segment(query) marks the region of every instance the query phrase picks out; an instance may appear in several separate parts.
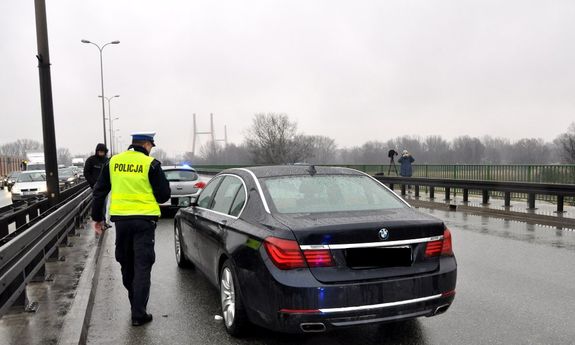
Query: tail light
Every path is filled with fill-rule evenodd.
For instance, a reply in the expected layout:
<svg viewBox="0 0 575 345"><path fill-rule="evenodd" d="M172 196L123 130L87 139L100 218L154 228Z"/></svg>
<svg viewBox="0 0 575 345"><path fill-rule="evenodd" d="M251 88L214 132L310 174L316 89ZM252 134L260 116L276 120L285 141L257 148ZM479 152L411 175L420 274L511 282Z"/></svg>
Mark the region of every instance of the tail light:
<svg viewBox="0 0 575 345"><path fill-rule="evenodd" d="M283 270L310 267L323 267L334 266L335 263L329 250L306 250L302 251L297 241L293 240L288 240L272 237L268 237L264 242L264 246L270 258L276 267Z"/></svg>
<svg viewBox="0 0 575 345"><path fill-rule="evenodd" d="M267 237L264 243L264 246L269 256L275 265L280 269L285 270L297 268L303 268L307 266L303 255L297 242L293 240L288 240L271 237Z"/></svg>
<svg viewBox="0 0 575 345"><path fill-rule="evenodd" d="M200 189L204 189L206 185L206 183L202 181L201 181L199 182L198 182L194 184L194 188Z"/></svg>
<svg viewBox="0 0 575 345"><path fill-rule="evenodd" d="M443 244L441 255L446 256L451 256L453 255L452 244L452 239L451 234L449 229L445 229L444 233Z"/></svg>
<svg viewBox="0 0 575 345"><path fill-rule="evenodd" d="M326 267L333 266L334 262L330 250L305 250L304 255L309 267Z"/></svg>
<svg viewBox="0 0 575 345"><path fill-rule="evenodd" d="M449 229L445 229L442 240L428 242L426 246L425 255L427 257L432 257L441 255L444 256L451 256L453 255L451 234Z"/></svg>

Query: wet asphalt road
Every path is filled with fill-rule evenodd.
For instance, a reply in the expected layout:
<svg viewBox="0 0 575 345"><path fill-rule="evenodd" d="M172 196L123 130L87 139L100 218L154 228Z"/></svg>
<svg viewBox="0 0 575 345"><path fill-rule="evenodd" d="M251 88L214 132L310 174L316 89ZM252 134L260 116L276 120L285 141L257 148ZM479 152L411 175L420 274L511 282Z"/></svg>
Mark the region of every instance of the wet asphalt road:
<svg viewBox="0 0 575 345"><path fill-rule="evenodd" d="M156 242L157 259L152 276L153 282L149 310L156 317L151 324L140 328L131 327L127 295L121 284L119 265L113 259L114 232L109 232L95 305L88 335L88 344L320 344L572 344L575 338L575 236L575 232L453 212L423 210L445 220L452 231L459 266L457 294L454 304L446 314L435 317L400 323L341 330L326 334L297 336L274 333L255 327L252 335L243 339L235 339L228 336L222 324L214 320L214 315L219 313L218 292L195 270L179 270L174 260L171 219L160 221L157 231Z"/></svg>

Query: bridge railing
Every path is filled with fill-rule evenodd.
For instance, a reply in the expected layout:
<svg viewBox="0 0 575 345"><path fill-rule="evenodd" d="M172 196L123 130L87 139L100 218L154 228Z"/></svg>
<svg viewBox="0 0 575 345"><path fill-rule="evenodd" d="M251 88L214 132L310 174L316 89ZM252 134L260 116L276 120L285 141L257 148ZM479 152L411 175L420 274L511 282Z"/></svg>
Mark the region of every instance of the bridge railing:
<svg viewBox="0 0 575 345"><path fill-rule="evenodd" d="M445 192L449 199L452 193L462 193L466 202L470 195L481 195L484 203L491 197L502 197L505 201L505 205L509 206L512 199L527 200L528 208L535 208L535 200L541 200L557 204L557 209L563 212L565 203L575 204L575 196L568 193L555 193L556 190L570 190L575 187L575 165L414 165L414 176L410 178L399 177L394 174L388 175L386 170L382 173L382 169L390 165L338 165L362 171L375 176L379 179L389 179L397 184L407 184L399 181L411 181L409 185L416 185L419 194L419 186L424 187L433 199L435 191ZM199 173L214 174L227 168L242 167L238 165L200 165L194 167ZM515 188L521 184L535 188L533 190ZM512 186L514 190L499 188L503 186ZM473 185L473 188L463 186Z"/></svg>
<svg viewBox="0 0 575 345"><path fill-rule="evenodd" d="M550 164L544 165L540 164L508 165L464 164L413 164L413 177L473 180L498 181L532 182L543 183L575 184L575 164L568 165ZM361 164L354 165L338 164L324 166L337 166L353 168L367 173L373 175L382 173L386 176L397 176L396 171L393 166L386 164L377 165ZM198 169L215 170L221 170L234 167L242 167L246 165L198 165L194 167ZM399 164L396 164L397 171L399 171Z"/></svg>
<svg viewBox="0 0 575 345"><path fill-rule="evenodd" d="M92 193L86 182L75 187L64 191L61 195L63 202L47 210L16 230L0 240L0 317L13 305L19 305L33 310L34 306L29 304L26 293L26 285L32 281L43 281L46 273L45 262L59 259L59 245L67 243L68 236L74 234L76 228L80 227L88 213L92 200ZM21 210L15 211L13 217L18 217L21 212L29 212L29 207L40 207L34 204ZM39 205L46 201L38 201Z"/></svg>
<svg viewBox="0 0 575 345"><path fill-rule="evenodd" d="M414 186L414 196L419 198L421 187L426 187L430 199L435 199L435 189L440 188L444 191L444 200L448 201L451 200L452 192L457 189L462 191L462 202L468 202L470 192L475 191L481 194L483 204L488 204L490 197L494 193L499 193L503 194L505 208L511 206L511 199L513 194L522 194L527 195L527 203L528 209L535 209L535 200L538 195L547 196L555 198L558 213L564 213L565 198L570 197L575 197L575 185L501 181L462 180L430 178L383 176L376 175L375 178L386 184L392 189L398 184L401 188L401 194L406 195L406 186Z"/></svg>

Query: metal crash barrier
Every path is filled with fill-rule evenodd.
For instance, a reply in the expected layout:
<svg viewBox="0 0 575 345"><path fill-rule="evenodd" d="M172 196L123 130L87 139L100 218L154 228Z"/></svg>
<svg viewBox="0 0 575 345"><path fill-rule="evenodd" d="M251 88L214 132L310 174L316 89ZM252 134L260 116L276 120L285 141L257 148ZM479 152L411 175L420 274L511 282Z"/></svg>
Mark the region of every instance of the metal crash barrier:
<svg viewBox="0 0 575 345"><path fill-rule="evenodd" d="M75 234L75 230L83 224L91 206L92 198L92 193L86 182L61 193L61 203L50 209L46 209L47 200L38 200L28 205L17 205L11 212L0 215L0 224L4 225L10 222L21 224L25 217L29 217L29 221L17 227L16 231L0 239L0 317L6 313L12 306L21 306L28 310L34 310L36 306L29 303L26 292L26 285L33 281L44 281L46 277L45 262L50 261L55 261L59 259L59 245L68 244L68 236Z"/></svg>
<svg viewBox="0 0 575 345"><path fill-rule="evenodd" d="M521 182L499 181L463 180L429 178L377 176L373 176L381 182L387 184L392 190L396 184L401 186L401 194L406 195L406 186L410 185L414 186L414 197L420 197L420 187L428 187L429 199L434 199L435 195L435 188L443 188L445 195L445 201L451 200L452 192L457 189L462 191L463 202L468 202L470 191L480 191L483 204L488 204L491 194L495 192L499 192L503 193L504 203L504 207L510 207L512 193L526 195L528 209L535 209L535 204L536 196L543 195L554 196L556 199L556 213L564 213L565 197L575 197L575 185L569 184L537 183Z"/></svg>

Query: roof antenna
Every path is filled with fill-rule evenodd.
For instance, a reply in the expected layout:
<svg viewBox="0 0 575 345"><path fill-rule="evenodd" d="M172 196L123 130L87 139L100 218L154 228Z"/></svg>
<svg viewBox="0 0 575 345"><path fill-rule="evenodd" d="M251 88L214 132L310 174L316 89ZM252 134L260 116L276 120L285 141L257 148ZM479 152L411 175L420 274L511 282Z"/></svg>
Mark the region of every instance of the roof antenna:
<svg viewBox="0 0 575 345"><path fill-rule="evenodd" d="M310 165L307 170L308 173L312 176L313 176L317 173L316 169L314 165Z"/></svg>

